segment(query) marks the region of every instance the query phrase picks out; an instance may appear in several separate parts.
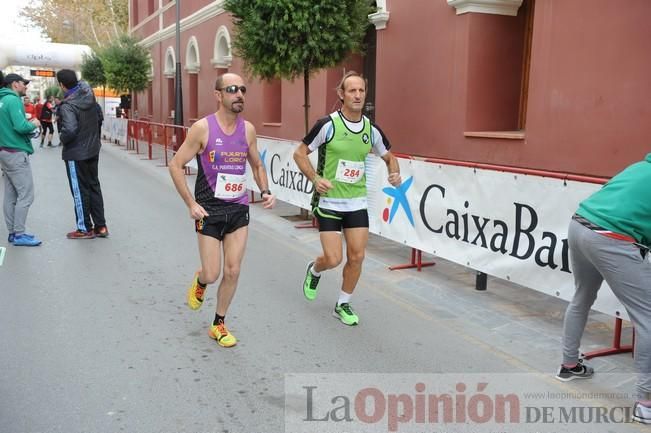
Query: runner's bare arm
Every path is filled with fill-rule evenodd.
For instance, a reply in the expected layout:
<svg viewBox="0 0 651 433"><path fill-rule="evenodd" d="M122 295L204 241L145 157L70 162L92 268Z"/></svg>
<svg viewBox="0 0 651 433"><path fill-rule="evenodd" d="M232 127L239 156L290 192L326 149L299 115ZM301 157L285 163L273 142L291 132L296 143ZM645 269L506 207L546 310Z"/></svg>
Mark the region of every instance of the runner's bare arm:
<svg viewBox="0 0 651 433"><path fill-rule="evenodd" d="M393 186L399 186L402 182L400 174L400 169L398 161L396 157L389 151L382 157L387 167L389 175L388 178L389 183Z"/></svg>
<svg viewBox="0 0 651 433"><path fill-rule="evenodd" d="M269 185L267 175L257 147L257 137L255 127L250 122L246 121L246 135L249 148L247 158L252 170L252 173L255 181L261 192L264 191L269 191ZM263 203L263 208L272 208L275 204L275 196L272 194L262 193Z"/></svg>
<svg viewBox="0 0 651 433"><path fill-rule="evenodd" d="M189 130L185 140L169 164L169 171L175 186L179 194L189 209L191 218L197 220L209 215L201 206L197 204L186 182L184 166L205 148L208 131L207 120L201 119L193 124Z"/></svg>

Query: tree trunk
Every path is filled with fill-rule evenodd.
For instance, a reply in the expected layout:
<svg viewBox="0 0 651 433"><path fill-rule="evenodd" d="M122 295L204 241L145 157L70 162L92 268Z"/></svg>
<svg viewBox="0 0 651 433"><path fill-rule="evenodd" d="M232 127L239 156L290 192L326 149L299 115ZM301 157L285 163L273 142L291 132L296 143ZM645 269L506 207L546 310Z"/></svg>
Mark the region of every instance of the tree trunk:
<svg viewBox="0 0 651 433"><path fill-rule="evenodd" d="M306 68L304 71L304 105L305 127L305 135L307 135L309 126L309 111L310 105L309 82L309 70Z"/></svg>
<svg viewBox="0 0 651 433"><path fill-rule="evenodd" d="M112 0L108 0L107 3L108 6L112 17L112 23L116 38L117 37L119 36L119 32L116 23L115 13Z"/></svg>
<svg viewBox="0 0 651 433"><path fill-rule="evenodd" d="M94 24L93 17L94 14L91 13L91 16L89 17L90 23L90 27L94 38L99 48L100 47L101 49L102 45L102 44L97 35Z"/></svg>
<svg viewBox="0 0 651 433"><path fill-rule="evenodd" d="M310 105L309 82L309 71L306 67L304 70L304 105L305 135L307 135L309 126L309 111ZM304 219L309 219L309 214L307 210L301 208L300 212L300 216Z"/></svg>

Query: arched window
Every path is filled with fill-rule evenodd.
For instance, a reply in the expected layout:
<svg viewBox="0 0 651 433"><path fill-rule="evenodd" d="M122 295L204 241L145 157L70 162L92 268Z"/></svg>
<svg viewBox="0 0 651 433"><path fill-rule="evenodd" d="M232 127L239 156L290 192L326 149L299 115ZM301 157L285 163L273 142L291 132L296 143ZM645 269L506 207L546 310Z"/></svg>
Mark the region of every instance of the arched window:
<svg viewBox="0 0 651 433"><path fill-rule="evenodd" d="M174 50L172 47L168 47L166 51L163 75L167 78L174 78L175 74L176 61L175 56Z"/></svg>
<svg viewBox="0 0 651 433"><path fill-rule="evenodd" d="M167 116L164 121L168 121L173 118L173 112L175 104L175 81L174 83L176 62L174 49L171 46L166 49L163 74L167 82L167 94L166 98L167 104Z"/></svg>
<svg viewBox="0 0 651 433"><path fill-rule="evenodd" d="M196 37L192 36L189 40L187 45L186 54L186 64L185 68L189 73L193 74L197 74L200 69L200 60L199 49Z"/></svg>
<svg viewBox="0 0 651 433"><path fill-rule="evenodd" d="M148 56L149 63L150 65L150 69L148 75L148 77L149 81L153 81L154 75L155 75L154 62L151 56L151 53L149 53Z"/></svg>
<svg viewBox="0 0 651 433"><path fill-rule="evenodd" d="M228 69L232 63L231 40L229 32L225 26L221 26L217 31L215 38L213 57L211 62L215 68L224 69Z"/></svg>
<svg viewBox="0 0 651 433"><path fill-rule="evenodd" d="M378 0L374 2L377 8L376 12L369 15L368 17L370 22L376 26L376 30L381 30L386 28L387 23L389 19L390 13L387 9L386 0Z"/></svg>
<svg viewBox="0 0 651 433"><path fill-rule="evenodd" d="M189 75L187 84L189 105L187 108L190 122L196 121L198 114L198 75L200 68L200 62L199 49L196 37L192 35L188 42L186 52L186 64L185 68Z"/></svg>
<svg viewBox="0 0 651 433"><path fill-rule="evenodd" d="M463 14L471 12L478 13L492 14L512 16L517 16L518 11L524 0L447 0L448 5L455 7L457 15Z"/></svg>

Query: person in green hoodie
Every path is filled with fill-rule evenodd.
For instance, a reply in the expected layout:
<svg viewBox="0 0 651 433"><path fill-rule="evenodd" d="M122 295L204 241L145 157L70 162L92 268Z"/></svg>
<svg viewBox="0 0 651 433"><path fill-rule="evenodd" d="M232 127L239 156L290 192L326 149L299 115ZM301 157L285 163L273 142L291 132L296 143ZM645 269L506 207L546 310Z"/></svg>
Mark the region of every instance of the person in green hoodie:
<svg viewBox="0 0 651 433"><path fill-rule="evenodd" d="M591 378L595 370L585 364L579 357L579 346L590 310L604 279L627 311L636 331L635 365L638 373L637 386L637 399L633 411L633 421L651 425L651 265L649 249L651 242L651 153L642 161L632 164L616 175L599 190L580 203L570 223L568 234L569 249L573 275L575 280L575 294L565 313L563 333L563 360L556 378L562 381Z"/></svg>
<svg viewBox="0 0 651 433"><path fill-rule="evenodd" d="M41 240L34 235L28 234L25 227L28 211L34 199L34 186L29 156L34 152L31 141L32 133L39 128L39 121L35 118L27 121L22 98L25 94L29 81L17 74L11 73L3 77L3 86L0 90L0 167L4 175L5 188L3 210L8 233L8 241L16 246L36 246L41 244Z"/></svg>

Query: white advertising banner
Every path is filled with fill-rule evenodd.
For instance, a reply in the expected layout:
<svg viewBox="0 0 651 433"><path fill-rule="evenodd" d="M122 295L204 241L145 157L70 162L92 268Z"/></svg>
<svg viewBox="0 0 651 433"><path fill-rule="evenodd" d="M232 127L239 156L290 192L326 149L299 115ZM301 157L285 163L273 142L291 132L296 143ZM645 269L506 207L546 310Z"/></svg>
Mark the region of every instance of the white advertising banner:
<svg viewBox="0 0 651 433"><path fill-rule="evenodd" d="M78 69L83 62L85 55L91 55L92 51L90 47L86 45L53 43L31 43L17 44L9 42L0 41L0 64L7 65L14 65L33 66L53 68L65 68Z"/></svg>
<svg viewBox="0 0 651 433"><path fill-rule="evenodd" d="M570 271L567 237L567 227L579 203L602 185L434 163L399 158L403 183L398 188L388 184L386 166L380 158L370 154L366 162L367 183L369 194L370 231L383 237L502 279L569 301L574 293L573 277ZM292 157L296 143L259 138L258 143L270 180L271 188L280 200L308 209L313 188L296 167ZM627 319L625 311L605 283L593 308L598 311Z"/></svg>
<svg viewBox="0 0 651 433"><path fill-rule="evenodd" d="M102 129L103 131L103 135L107 136L111 141L116 141L122 145L126 145L127 141L127 128L128 120L123 118L105 117Z"/></svg>
<svg viewBox="0 0 651 433"><path fill-rule="evenodd" d="M313 191L313 184L299 170L293 158L293 154L299 143L294 142L258 137L257 143L260 155L266 170L269 182L269 188L278 199L304 209L311 210L310 204ZM250 167L247 167L247 184L249 189L259 192L252 175ZM316 167L317 161L317 155L314 151L310 156L311 163Z"/></svg>

